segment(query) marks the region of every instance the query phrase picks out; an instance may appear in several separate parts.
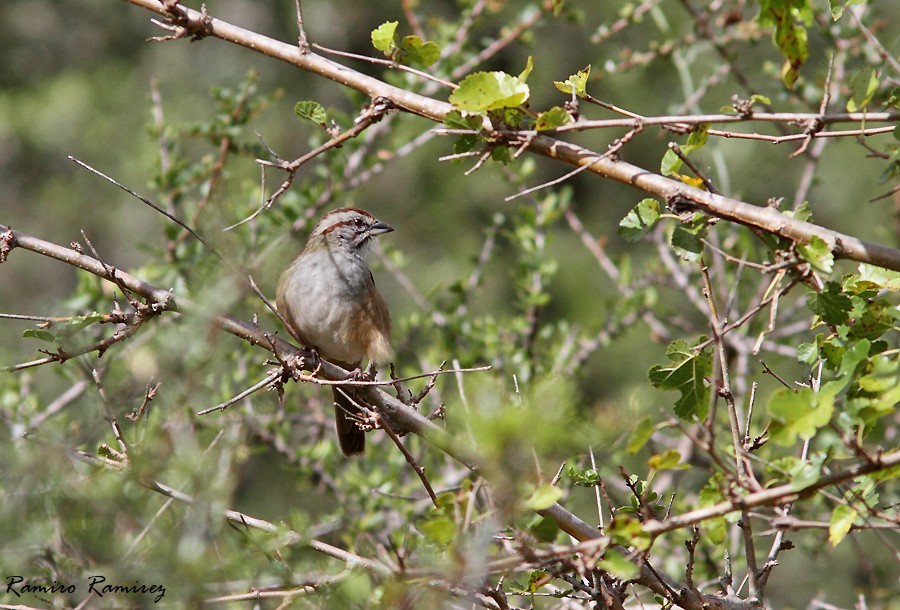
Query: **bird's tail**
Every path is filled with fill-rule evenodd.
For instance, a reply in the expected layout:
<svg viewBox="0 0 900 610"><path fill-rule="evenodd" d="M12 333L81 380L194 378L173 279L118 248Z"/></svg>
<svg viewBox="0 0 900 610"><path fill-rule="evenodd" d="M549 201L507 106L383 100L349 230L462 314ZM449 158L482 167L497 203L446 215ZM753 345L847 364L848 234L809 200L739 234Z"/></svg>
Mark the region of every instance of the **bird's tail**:
<svg viewBox="0 0 900 610"><path fill-rule="evenodd" d="M340 448L345 456L361 455L365 453L365 434L357 424L357 416L361 413L359 408L354 402L355 398L352 388L346 387L333 386L333 391L336 427Z"/></svg>

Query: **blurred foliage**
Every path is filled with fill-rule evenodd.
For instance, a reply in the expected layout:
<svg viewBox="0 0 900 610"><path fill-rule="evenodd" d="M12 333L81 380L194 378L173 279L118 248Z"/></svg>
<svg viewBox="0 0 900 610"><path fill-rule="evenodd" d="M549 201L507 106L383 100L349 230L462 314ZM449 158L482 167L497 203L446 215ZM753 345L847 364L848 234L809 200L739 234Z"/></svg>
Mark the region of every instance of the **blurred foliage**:
<svg viewBox="0 0 900 610"><path fill-rule="evenodd" d="M714 505L748 491L736 485L734 449L715 336L727 328L723 351L747 460L761 486L804 485L871 456L896 450L898 427L898 274L835 260L823 241L802 245L664 206L629 188L582 173L506 202L504 198L560 177L570 169L524 154L481 129L483 116L513 128L553 129L583 118L617 117L592 98L646 116L760 109L817 113L831 73L833 111L898 109L897 76L857 24L863 20L882 42L900 40L900 15L892 3L731 2L629 3L486 1L373 2L344 11L337 3L305 2L304 21L311 41L328 48L399 61L461 85L452 93L412 73L336 56L354 69L456 105L445 127L468 132L440 138L425 119L396 113L301 168L289 190L250 220L286 176L255 161L298 158L352 125L368 100L360 94L218 40L144 43L160 33L137 7L112 0L8 0L0 6L0 202L0 223L60 244L69 244L217 313L252 319L284 336L278 321L245 282L247 274L271 297L276 280L322 212L345 204L367 208L396 228L373 259L377 281L394 314L397 375L488 364L492 371L441 377L420 408L446 411L445 427L484 457L483 472L472 473L413 435L403 439L439 494L433 505L416 474L382 432L372 432L366 459L344 460L334 442L329 391L297 384L251 395L219 413L195 415L259 382L274 366L264 351L217 331L206 316L165 313L104 353L0 375L0 468L2 571L58 590L0 597L2 603L73 607L83 601L92 575L114 584L165 585L163 601L181 607L248 591L282 591L257 606L277 608L287 598L300 607L468 607L495 585L514 607L560 608L560 597L584 597L584 581L560 561L483 578L485 564L567 539L553 519L534 514L558 500L588 522L603 522L616 543L646 550L658 570L682 579L687 560L684 530L649 540L640 521ZM697 179L666 145L673 141L722 191L858 237L897 245L892 198L871 201L896 187L900 149L893 135L815 140L808 154L790 158L797 145L711 137L705 124L688 133L646 128L617 151L627 161L688 181ZM785 535L765 597L771 607L808 607L814 598L849 607L863 595L869 608L889 608L896 583L897 470L867 475L797 502L792 514L765 511L753 517L756 553L762 565L773 541L801 521L818 524ZM1 267L0 312L49 318L42 321L0 320L0 364L9 365L96 342L124 328L116 315L133 311L122 291L82 271L17 249ZM717 592L727 550L735 576L747 573L738 512L700 523L692 576L704 592ZM209 14L278 39L297 40L293 1L210 0ZM66 158L72 155L148 198L198 231L221 258L179 226ZM635 565L616 550L601 559L608 583L635 578ZM566 133L572 141L601 152L624 130ZM332 557L310 543L318 540L393 569L383 572ZM106 594L102 602L123 607L150 605L158 592ZM222 519L228 509L271 522L274 532ZM152 491L156 481L191 497L189 504ZM709 298L718 306L723 328L710 328ZM512 30L520 33L509 45L486 52ZM753 129L783 136L778 125L753 125Z"/></svg>

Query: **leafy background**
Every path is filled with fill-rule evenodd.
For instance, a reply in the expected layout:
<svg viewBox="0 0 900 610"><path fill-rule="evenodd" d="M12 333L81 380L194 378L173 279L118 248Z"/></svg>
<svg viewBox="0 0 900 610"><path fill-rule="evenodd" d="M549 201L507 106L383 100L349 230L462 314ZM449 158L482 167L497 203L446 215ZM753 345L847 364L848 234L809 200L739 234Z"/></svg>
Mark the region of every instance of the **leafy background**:
<svg viewBox="0 0 900 610"><path fill-rule="evenodd" d="M365 460L342 462L335 453L324 393L288 383L283 405L275 392L262 393L219 414L193 416L260 380L267 369L261 352L211 330L208 320L186 315L167 317L132 343L103 355L2 376L3 444L2 506L3 572L79 582L85 570L124 580L163 581L185 605L235 589L285 582L287 574L340 575L325 594L332 604L392 603L392 586L357 572L346 575L313 552L230 527L217 516L225 507L319 535L366 555L379 546L416 549L418 563L442 565L441 542L458 544L474 556L488 547L491 528L532 526L518 508L539 463L548 479L563 461L586 467L585 447L593 446L603 478L615 480L620 463L630 472L645 470L646 458L675 444L671 433L635 456L624 451L636 422L647 415L661 425L671 417L675 394L655 392L646 379L649 367L666 362L666 341L629 317L645 305L674 328L701 334L706 324L682 288L657 279L667 273L646 241L631 244L615 234L619 222L643 196L633 189L582 174L533 197L503 201L520 190L560 176L566 169L528 155L507 166L492 162L466 176L474 161L438 162L453 151L453 140L436 136L413 148L409 144L433 125L421 118L401 116L375 139L350 143L306 167L290 191L255 223L221 232L259 207L261 140L285 159L298 157L326 138L318 127L293 116L297 100L316 100L346 129L365 100L337 85L219 41L146 43L160 32L142 11L123 2L8 0L0 7L0 159L2 223L62 245L87 238L105 260L155 283L187 292L210 312L252 317L274 330L279 324L237 278L161 216L66 158L71 154L157 202L169 204L232 260L249 270L267 295L310 228L303 215L333 189L325 207L363 206L396 227L375 262L378 283L395 313L399 373L418 373L455 358L463 365L493 364L494 372L466 376L463 396L453 378L440 379L431 403L446 402L450 428L473 436L504 482L494 488L495 507L463 542L440 511L430 512L419 482L383 436ZM544 109L566 100L551 84L592 63L590 92L603 100L645 115L719 111L738 90L708 42L696 42L668 54L655 51L696 32L694 19L676 3L663 3L600 42L602 30L643 4L570 2L555 17L552 12L479 68L519 74L532 56L531 108ZM805 607L818 595L841 607L855 603L860 590L878 601L896 580L896 532L860 534L823 553L818 532L802 532L791 538L799 549L783 555L767 592L772 607ZM811 197L816 222L865 239L897 245L893 200L869 202L886 191L884 159L868 158L852 138L831 140L816 164ZM775 107L815 110L835 39L858 41L849 18L830 24L817 6L820 27L810 28L810 56L793 91L782 86L780 55L753 19L758 7L735 2L737 63ZM0 312L52 316L109 309L113 292L80 271L16 251L1 268ZM696 156L726 194L756 203L795 192L807 166L783 145L719 139ZM384 21L404 19L400 5L384 0L344 10L335 3L305 2L304 19L312 40L328 48L375 56L369 33ZM140 405L148 384L163 383L146 419L126 426L133 478L74 462L67 450L95 451L100 443L111 444L107 407L122 416ZM211 1L206 6L213 15L281 40L296 39L293 2ZM441 68L449 73L502 30L540 8L527 2L490 2L461 53ZM627 300L560 217L570 205L621 268L648 281ZM433 1L416 8L430 39L446 47L467 4ZM642 167L657 168L672 135L648 128L625 147L621 157ZM5 320L0 325L0 364L32 360L41 342L22 338L24 323ZM408 440L443 489L464 490L472 483L457 466ZM867 3L882 41L900 41L898 7L886 1ZM164 481L197 497L194 507L173 507L138 484L143 476ZM23 426L76 383L85 386L78 398L22 441ZM564 367L572 336L595 336L605 327L612 332L572 371ZM785 350L767 355L765 362L786 379L804 379L809 369ZM487 239L497 240L471 300L459 297ZM566 506L581 515L595 514L593 491L571 486ZM210 194L204 190L225 136L231 147L222 177ZM380 66L353 61L354 69L405 85L418 81ZM540 304L542 325L532 347L522 341L529 305ZM601 131L571 135L572 140L598 151L619 135ZM386 265L396 266L431 306L420 307ZM858 46L848 53L848 70L872 63L871 51ZM672 474L686 490L703 486L705 471ZM721 561L720 546L710 545L705 559L711 580ZM754 372L761 397L776 391L779 382ZM673 575L683 570L683 557L676 552L659 566ZM712 74L719 74L698 102L684 103ZM160 136L171 143L169 167L160 167ZM434 311L450 314L466 309L442 328L434 324ZM814 330L785 338L789 348L812 339ZM743 229L727 229L722 238L750 241ZM798 294L781 307L803 307L806 297ZM104 398L89 372L101 370ZM833 278L857 267L838 262ZM881 437L896 435L896 420L889 421ZM282 178L272 172L267 178L270 190Z"/></svg>

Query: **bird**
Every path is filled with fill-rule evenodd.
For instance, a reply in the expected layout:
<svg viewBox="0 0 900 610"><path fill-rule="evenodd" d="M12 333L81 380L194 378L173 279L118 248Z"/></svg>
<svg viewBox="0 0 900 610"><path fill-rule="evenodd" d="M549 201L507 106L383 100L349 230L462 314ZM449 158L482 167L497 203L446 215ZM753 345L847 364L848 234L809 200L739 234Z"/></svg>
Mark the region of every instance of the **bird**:
<svg viewBox="0 0 900 610"><path fill-rule="evenodd" d="M276 289L276 307L292 336L326 360L359 375L363 358L368 360L367 370L374 370L375 365L388 362L391 356L391 318L387 304L377 289L366 256L376 236L394 231L392 227L366 211L351 207L343 207L327 213L316 223L302 251L281 275ZM355 393L350 386L333 386L336 427L340 448L345 456L360 455L365 452L365 433L357 424L360 411Z"/></svg>

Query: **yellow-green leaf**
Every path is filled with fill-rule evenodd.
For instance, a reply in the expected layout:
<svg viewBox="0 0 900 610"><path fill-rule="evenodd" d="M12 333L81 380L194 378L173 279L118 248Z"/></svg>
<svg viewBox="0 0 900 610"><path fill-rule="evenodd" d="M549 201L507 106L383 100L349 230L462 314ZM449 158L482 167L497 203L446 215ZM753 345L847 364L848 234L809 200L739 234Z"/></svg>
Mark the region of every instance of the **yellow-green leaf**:
<svg viewBox="0 0 900 610"><path fill-rule="evenodd" d="M660 207L659 202L651 198L646 198L641 201L620 221L617 234L628 241L635 241L642 237L654 227L660 218Z"/></svg>
<svg viewBox="0 0 900 610"><path fill-rule="evenodd" d="M571 95L573 91L577 96L582 97L586 94L586 85L590 75L591 65L589 64L583 69L572 75L570 75L566 81L554 81L554 85L560 92Z"/></svg>
<svg viewBox="0 0 900 610"><path fill-rule="evenodd" d="M300 101L295 104L294 109L295 115L299 118L310 121L323 126L327 124L327 113L324 107L316 101Z"/></svg>
<svg viewBox="0 0 900 610"><path fill-rule="evenodd" d="M845 538L858 514L856 510L846 505L838 505L832 513L829 528L829 542L834 548Z"/></svg>
<svg viewBox="0 0 900 610"><path fill-rule="evenodd" d="M440 56L440 50L437 44L433 42L426 42L417 36L413 35L409 35L402 39L399 46L400 52L398 60L405 64L417 64L426 67L433 65Z"/></svg>
<svg viewBox="0 0 900 610"><path fill-rule="evenodd" d="M608 551L603 559L598 562L599 567L615 576L618 580L625 581L635 579L639 575L640 571L637 565L615 550Z"/></svg>
<svg viewBox="0 0 900 610"><path fill-rule="evenodd" d="M537 511L547 509L558 501L562 496L563 490L556 486L545 484L536 488L525 502L526 508Z"/></svg>
<svg viewBox="0 0 900 610"><path fill-rule="evenodd" d="M397 21L389 21L383 23L371 32L371 38L374 48L389 56L394 47L395 36L398 23Z"/></svg>
<svg viewBox="0 0 900 610"><path fill-rule="evenodd" d="M663 453L652 456L647 461L648 467L653 470L679 470L690 469L690 465L681 463L681 455L676 449L669 449Z"/></svg>
<svg viewBox="0 0 900 610"><path fill-rule="evenodd" d="M572 117L564 108L556 106L540 114L535 123L535 129L538 131L545 131L552 130L572 122Z"/></svg>
<svg viewBox="0 0 900 610"><path fill-rule="evenodd" d="M635 454L642 448L650 438L654 430L653 420L650 416L646 416L637 422L632 431L631 436L626 447L626 451L630 454Z"/></svg>
<svg viewBox="0 0 900 610"><path fill-rule="evenodd" d="M471 112L480 112L504 108L516 107L525 103L529 97L529 89L527 84L512 76L503 72L477 72L467 76L450 96L449 101L455 107L461 110Z"/></svg>

